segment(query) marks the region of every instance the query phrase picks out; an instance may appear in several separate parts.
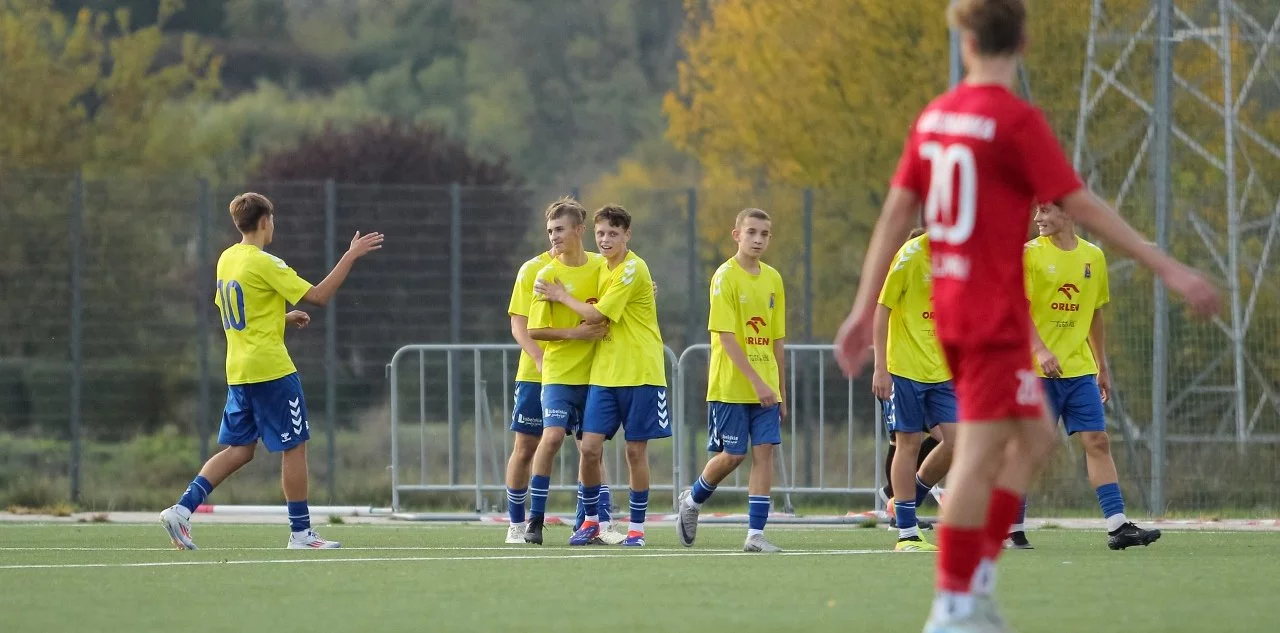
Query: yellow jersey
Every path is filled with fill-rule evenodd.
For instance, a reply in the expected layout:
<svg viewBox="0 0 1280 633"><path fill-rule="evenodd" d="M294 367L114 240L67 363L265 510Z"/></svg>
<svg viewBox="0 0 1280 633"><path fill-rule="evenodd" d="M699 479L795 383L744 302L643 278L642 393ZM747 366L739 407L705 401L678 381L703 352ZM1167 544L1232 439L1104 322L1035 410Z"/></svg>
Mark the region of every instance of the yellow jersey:
<svg viewBox="0 0 1280 633"><path fill-rule="evenodd" d="M543 252L538 256L527 261L521 266L517 274L509 303L508 314L522 316L528 319L533 298L536 275L544 267L551 262L552 258L548 252ZM533 359L523 349L520 354L517 372L515 380L521 382L541 382L541 376ZM545 351L546 347L546 341L537 341L538 345Z"/></svg>
<svg viewBox="0 0 1280 633"><path fill-rule="evenodd" d="M779 369L772 344L786 336L786 314L784 286L778 271L761 261L759 274L753 275L742 268L734 258L720 266L712 278L710 289L709 330L711 334L711 348L707 400L728 403L759 403L759 397L748 379L733 363L723 349L718 332L733 333L751 365L764 381L781 397Z"/></svg>
<svg viewBox="0 0 1280 633"><path fill-rule="evenodd" d="M590 384L603 387L654 386L665 387L665 352L659 328L652 278L646 263L633 252L629 251L621 263L602 275L598 302L595 306L610 322L608 334L599 342L592 365Z"/></svg>
<svg viewBox="0 0 1280 633"><path fill-rule="evenodd" d="M1070 251L1061 250L1047 237L1042 236L1027 242L1024 251L1024 273L1033 324L1042 340L1058 359L1062 367L1062 377L1066 378L1097 374L1098 366L1088 340L1095 311L1110 302L1106 260L1102 249L1080 238L1076 248ZM1043 377L1043 372L1037 365L1037 370Z"/></svg>
<svg viewBox="0 0 1280 633"><path fill-rule="evenodd" d="M921 235L906 242L897 253L880 293L878 302L891 310L886 354L887 368L891 374L922 383L940 383L951 379L949 368L942 354L935 330L931 297L931 260L927 235Z"/></svg>
<svg viewBox="0 0 1280 633"><path fill-rule="evenodd" d="M548 342L545 348L543 363L542 385L586 385L590 382L592 361L596 348L596 341L566 340ZM537 273L536 280L548 283L561 282L575 299L589 303L598 302L601 275L607 271L604 257L596 253L586 253L587 261L584 265L575 267L566 265L558 258L552 260ZM542 294L534 293L529 316L529 330L552 328L567 329L575 327L583 321L582 317L565 305L547 300Z"/></svg>
<svg viewBox="0 0 1280 633"><path fill-rule="evenodd" d="M214 301L219 310L227 340L226 373L228 386L271 381L297 372L284 343L286 304L297 304L312 287L282 260L252 245L236 244L225 250L219 258L216 269L217 281Z"/></svg>

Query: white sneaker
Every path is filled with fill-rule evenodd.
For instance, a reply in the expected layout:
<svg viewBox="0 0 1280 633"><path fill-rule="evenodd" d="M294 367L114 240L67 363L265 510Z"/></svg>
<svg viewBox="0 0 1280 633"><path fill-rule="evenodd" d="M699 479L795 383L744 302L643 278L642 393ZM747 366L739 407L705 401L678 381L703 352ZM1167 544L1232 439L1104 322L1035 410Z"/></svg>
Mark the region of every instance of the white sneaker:
<svg viewBox="0 0 1280 633"><path fill-rule="evenodd" d="M308 529L302 532L291 533L290 537L287 544L287 549L331 549L340 547L340 543L336 541L327 541L322 538L312 529Z"/></svg>
<svg viewBox="0 0 1280 633"><path fill-rule="evenodd" d="M616 522L610 522L609 526L605 529L601 529L597 537L604 545L620 545L626 538L626 534L617 531L619 524Z"/></svg>
<svg viewBox="0 0 1280 633"><path fill-rule="evenodd" d="M678 537L682 545L686 547L691 547L696 537L700 509L692 504L691 491L685 490L679 495L676 525Z"/></svg>
<svg viewBox="0 0 1280 633"><path fill-rule="evenodd" d="M506 544L519 544L523 545L525 542L525 526L524 522L519 524L510 524L505 541Z"/></svg>
<svg viewBox="0 0 1280 633"><path fill-rule="evenodd" d="M197 550L198 548L191 539L189 515L183 511L186 509L175 505L164 510L160 515L160 521L167 531L174 546L179 550Z"/></svg>
<svg viewBox="0 0 1280 633"><path fill-rule="evenodd" d="M924 633L1013 633L1011 630L990 620L982 614L975 612L964 618L944 622L930 618L923 629Z"/></svg>
<svg viewBox="0 0 1280 633"><path fill-rule="evenodd" d="M775 553L783 551L782 549L768 541L762 534L756 534L747 537L742 551L746 552Z"/></svg>

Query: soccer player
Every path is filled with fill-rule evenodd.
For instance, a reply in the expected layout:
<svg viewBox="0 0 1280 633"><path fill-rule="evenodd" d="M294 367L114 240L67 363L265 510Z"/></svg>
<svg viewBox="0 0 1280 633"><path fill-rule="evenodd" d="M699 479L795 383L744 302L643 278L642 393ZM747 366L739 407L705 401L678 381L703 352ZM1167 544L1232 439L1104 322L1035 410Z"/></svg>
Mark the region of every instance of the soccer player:
<svg viewBox="0 0 1280 633"><path fill-rule="evenodd" d="M567 306L549 301L547 297L534 292L528 322L528 333L534 340L547 342L543 356L542 379L542 433L534 455L529 490L531 502L524 538L527 543L542 544L545 513L553 461L567 435L579 435L597 341L604 336L608 328L605 323L589 324ZM548 284L561 283L576 300L592 303L597 302L601 275L605 267L605 257L584 251L582 241L586 211L575 199L563 198L551 204L545 213L547 235L558 255L537 273L535 280Z"/></svg>
<svg viewBox="0 0 1280 633"><path fill-rule="evenodd" d="M612 438L619 428L624 428L630 480L630 526L622 546L643 547L650 481L647 447L649 441L671 437L665 376L664 347L659 328L652 278L646 263L627 247L631 236L631 215L622 207L608 204L594 214L596 242L600 253L606 258L608 271L602 276L598 302L594 305L575 299L562 283L537 283L536 290L552 302L563 303L589 323L609 322L609 334L599 343L592 364L580 448L586 520L570 539L570 545L588 545L600 537L601 527L597 509L602 473L604 441Z"/></svg>
<svg viewBox="0 0 1280 633"><path fill-rule="evenodd" d="M285 312L286 304L296 305L302 301L321 306L326 305L344 282L357 259L382 247L382 233L354 234L348 250L322 282L312 287L281 259L263 251L274 238L274 207L266 197L253 192L236 196L228 206L233 221L243 239L223 252L218 260L215 301L227 340L226 371L228 394L217 441L227 447L208 460L177 503L161 513L160 520L177 549L197 550L190 533L190 516L219 483L253 459L259 438L271 453L282 452L282 488L286 500L291 532L286 544L289 549L322 549L339 547L339 542L323 540L311 527L308 505L308 475L306 443L309 438L309 421L299 376L284 343L285 326L306 327L310 316L301 311Z"/></svg>
<svg viewBox="0 0 1280 633"><path fill-rule="evenodd" d="M1031 326L1024 288L1022 253L1033 200L1057 201L1067 214L1118 250L1153 270L1202 315L1216 311L1220 300L1217 290L1201 275L1151 246L1111 208L1085 188L1064 155L1043 114L1012 92L1025 39L1026 10L1022 0L956 0L948 9L950 24L960 32L966 80L930 103L912 125L883 210L872 235L853 308L837 334L837 360L847 375L856 376L864 363L872 336L876 294L884 282L895 248L905 239L922 202L932 251L933 299L938 336L955 383L960 421L945 508L938 531L938 592L925 633L970 633L1008 630L994 605L995 565L1037 463L1050 453L1057 439L1043 408L1043 390L1031 365Z"/></svg>
<svg viewBox="0 0 1280 633"><path fill-rule="evenodd" d="M1107 433L1103 405L1109 396L1110 380L1105 351L1105 327L1102 309L1110 300L1106 259L1101 249L1076 235L1072 218L1054 204L1040 204L1033 217L1040 236L1026 243L1024 262L1027 291L1035 333L1035 360L1053 420L1061 419L1068 434L1076 436L1085 452L1088 474L1107 523L1108 545L1113 551L1136 545L1146 546L1160 538L1160 530L1144 530L1128 520ZM1019 548L1030 548L1019 524L1014 526L1010 541Z"/></svg>
<svg viewBox="0 0 1280 633"><path fill-rule="evenodd" d="M927 236L922 234L909 239L899 250L880 292L875 318L875 366L871 389L877 398L891 401L891 419L897 448L891 478L894 495L894 516L900 534L894 551L936 551L937 547L922 539L916 518L916 510L950 466L953 441L953 424L956 420L956 401L950 373L944 360L934 331L930 276L929 243ZM923 439L936 427L943 435L943 442L917 470L916 463Z"/></svg>
<svg viewBox="0 0 1280 633"><path fill-rule="evenodd" d="M677 530L681 543L688 548L694 544L701 505L711 496L717 485L743 462L750 445L752 459L748 487L749 528L743 551L776 553L782 549L766 540L763 533L770 510L774 447L781 443L781 418L783 414L785 362L786 311L784 285L778 271L760 260L772 237L770 216L764 210L749 208L738 213L732 235L739 248L735 256L721 265L711 279L709 326L711 341L708 387L708 451L714 453L698 479L678 497Z"/></svg>

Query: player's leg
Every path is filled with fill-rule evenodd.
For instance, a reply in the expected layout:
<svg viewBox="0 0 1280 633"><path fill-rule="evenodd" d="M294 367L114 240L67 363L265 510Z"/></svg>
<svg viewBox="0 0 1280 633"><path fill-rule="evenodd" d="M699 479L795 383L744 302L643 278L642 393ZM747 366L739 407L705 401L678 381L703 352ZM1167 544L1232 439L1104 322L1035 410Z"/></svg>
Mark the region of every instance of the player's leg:
<svg viewBox="0 0 1280 633"><path fill-rule="evenodd" d="M708 402L708 440L707 451L714 454L708 461L699 477L688 490L681 493L678 499L677 532L682 544L690 548L696 538L697 522L701 507L711 496L720 482L730 474L745 460L749 437L749 405L738 403Z"/></svg>
<svg viewBox="0 0 1280 633"><path fill-rule="evenodd" d="M516 382L514 393L514 403L510 428L513 433L513 445L506 469L505 482L507 491L509 526L505 542L509 544L525 543L523 537L526 518L526 504L533 457L541 438L542 426L541 384L532 382Z"/></svg>
<svg viewBox="0 0 1280 633"><path fill-rule="evenodd" d="M781 552L780 548L765 539L764 530L770 511L775 447L781 444L781 430L780 405L765 407L750 404L750 440L752 447L752 462L748 487L748 505L749 527L743 551L768 553Z"/></svg>
<svg viewBox="0 0 1280 633"><path fill-rule="evenodd" d="M1064 387L1066 380L1058 378L1040 378L1040 384L1043 391L1046 410L1046 417L1052 431L1056 431L1056 424L1064 410L1066 390ZM1036 549L1028 540L1025 524L1030 500L1025 490L1015 519L1011 526L1006 541L1002 544L1005 549L1028 550Z"/></svg>
<svg viewBox="0 0 1280 633"><path fill-rule="evenodd" d="M282 453L282 487L286 502L291 533L286 546L291 549L327 549L340 547L340 543L323 539L312 529L308 504L309 480L306 445L310 437L307 407L299 376L295 373L273 381L253 385L250 394L264 445L271 453Z"/></svg>
<svg viewBox="0 0 1280 633"><path fill-rule="evenodd" d="M672 434L665 387L653 386L626 387L627 413L623 421L626 443L626 455L629 473L629 504L630 518L627 535L621 545L631 547L644 547L645 526L651 478L647 449L649 441L670 438Z"/></svg>
<svg viewBox="0 0 1280 633"><path fill-rule="evenodd" d="M881 415L881 420L886 429L888 437L888 447L883 466L885 483L878 492L879 496L892 520L893 514L892 500L893 496L892 479L892 465L896 452L896 438L893 430L891 400L879 400Z"/></svg>
<svg viewBox="0 0 1280 633"><path fill-rule="evenodd" d="M190 517L220 483L253 459L260 434L244 386L230 386L219 432L218 443L227 447L208 460L181 496L178 503L161 512L160 521L168 533L176 549L198 549L191 538L190 527Z"/></svg>
<svg viewBox="0 0 1280 633"><path fill-rule="evenodd" d="M1118 483L1118 473L1110 448L1109 436L1106 430L1104 410L1095 375L1069 379L1062 416L1067 433L1077 437L1085 453L1088 475L1105 519L1110 549L1117 550L1137 545L1147 546L1160 538L1160 530L1146 530L1129 521L1125 513L1124 499Z"/></svg>
<svg viewBox="0 0 1280 633"><path fill-rule="evenodd" d="M917 512L922 504L932 493L936 494L938 484L948 473L953 458L955 422L958 416L954 388L951 381L933 384L923 387L923 409L928 432L921 442L920 459L915 476L915 504ZM921 529L925 528L924 522L920 522Z"/></svg>
<svg viewBox="0 0 1280 633"><path fill-rule="evenodd" d="M923 397L919 383L893 375L892 402L893 413L892 421L898 449L892 466L891 481L893 486L894 514L899 534L895 551L918 551L935 549L921 538L916 517L916 496L917 458L925 432L926 424Z"/></svg>
<svg viewBox="0 0 1280 633"><path fill-rule="evenodd" d="M579 446L580 454L579 476L581 483L584 517L583 523L572 535L569 540L569 545L587 545L597 540L601 530L599 511L601 500L602 464L605 437L603 433L584 430ZM591 419L591 401L589 395L587 419Z"/></svg>
<svg viewBox="0 0 1280 633"><path fill-rule="evenodd" d="M544 385L542 391L543 431L533 458L529 488L530 502L529 517L525 535L525 542L541 545L543 541L543 529L550 485L550 477L555 459L567 434L576 434L581 422L582 408L585 403L586 387L574 385Z"/></svg>

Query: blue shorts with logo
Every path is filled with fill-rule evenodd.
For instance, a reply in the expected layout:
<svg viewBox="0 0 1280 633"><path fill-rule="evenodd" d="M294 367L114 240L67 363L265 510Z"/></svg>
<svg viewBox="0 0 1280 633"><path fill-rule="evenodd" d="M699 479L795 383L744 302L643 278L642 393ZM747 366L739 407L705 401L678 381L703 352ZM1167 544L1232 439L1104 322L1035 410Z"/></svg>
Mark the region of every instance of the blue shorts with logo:
<svg viewBox="0 0 1280 633"><path fill-rule="evenodd" d="M584 410L587 401L588 385L568 385L546 384L542 386L541 399L543 428L555 427L563 428L568 435L580 436Z"/></svg>
<svg viewBox="0 0 1280 633"><path fill-rule="evenodd" d="M890 431L909 433L926 433L938 424L957 422L957 401L952 381L946 381L939 383L923 383L891 374L893 385L889 417Z"/></svg>
<svg viewBox="0 0 1280 633"><path fill-rule="evenodd" d="M543 414L541 398L542 386L540 382L516 381L514 391L514 403L510 431L541 437L543 425Z"/></svg>
<svg viewBox="0 0 1280 633"><path fill-rule="evenodd" d="M1104 408L1095 374L1071 378L1041 378L1048 406L1055 421L1061 417L1068 435L1083 432L1106 431Z"/></svg>
<svg viewBox="0 0 1280 633"><path fill-rule="evenodd" d="M609 387L589 386L582 431L601 434L611 440L620 427L624 429L626 441L644 441L672 437L668 403L667 388L649 385L639 386Z"/></svg>
<svg viewBox="0 0 1280 633"><path fill-rule="evenodd" d="M310 439L308 415L299 375L295 373L272 381L229 386L227 400L224 410L218 438L220 444L230 446L252 445L260 439L270 452L281 452L295 447Z"/></svg>
<svg viewBox="0 0 1280 633"><path fill-rule="evenodd" d="M746 455L748 447L769 444L776 445L781 444L781 412L780 405L765 407L760 404L708 402L708 440L707 451L712 452L726 452L732 455Z"/></svg>

